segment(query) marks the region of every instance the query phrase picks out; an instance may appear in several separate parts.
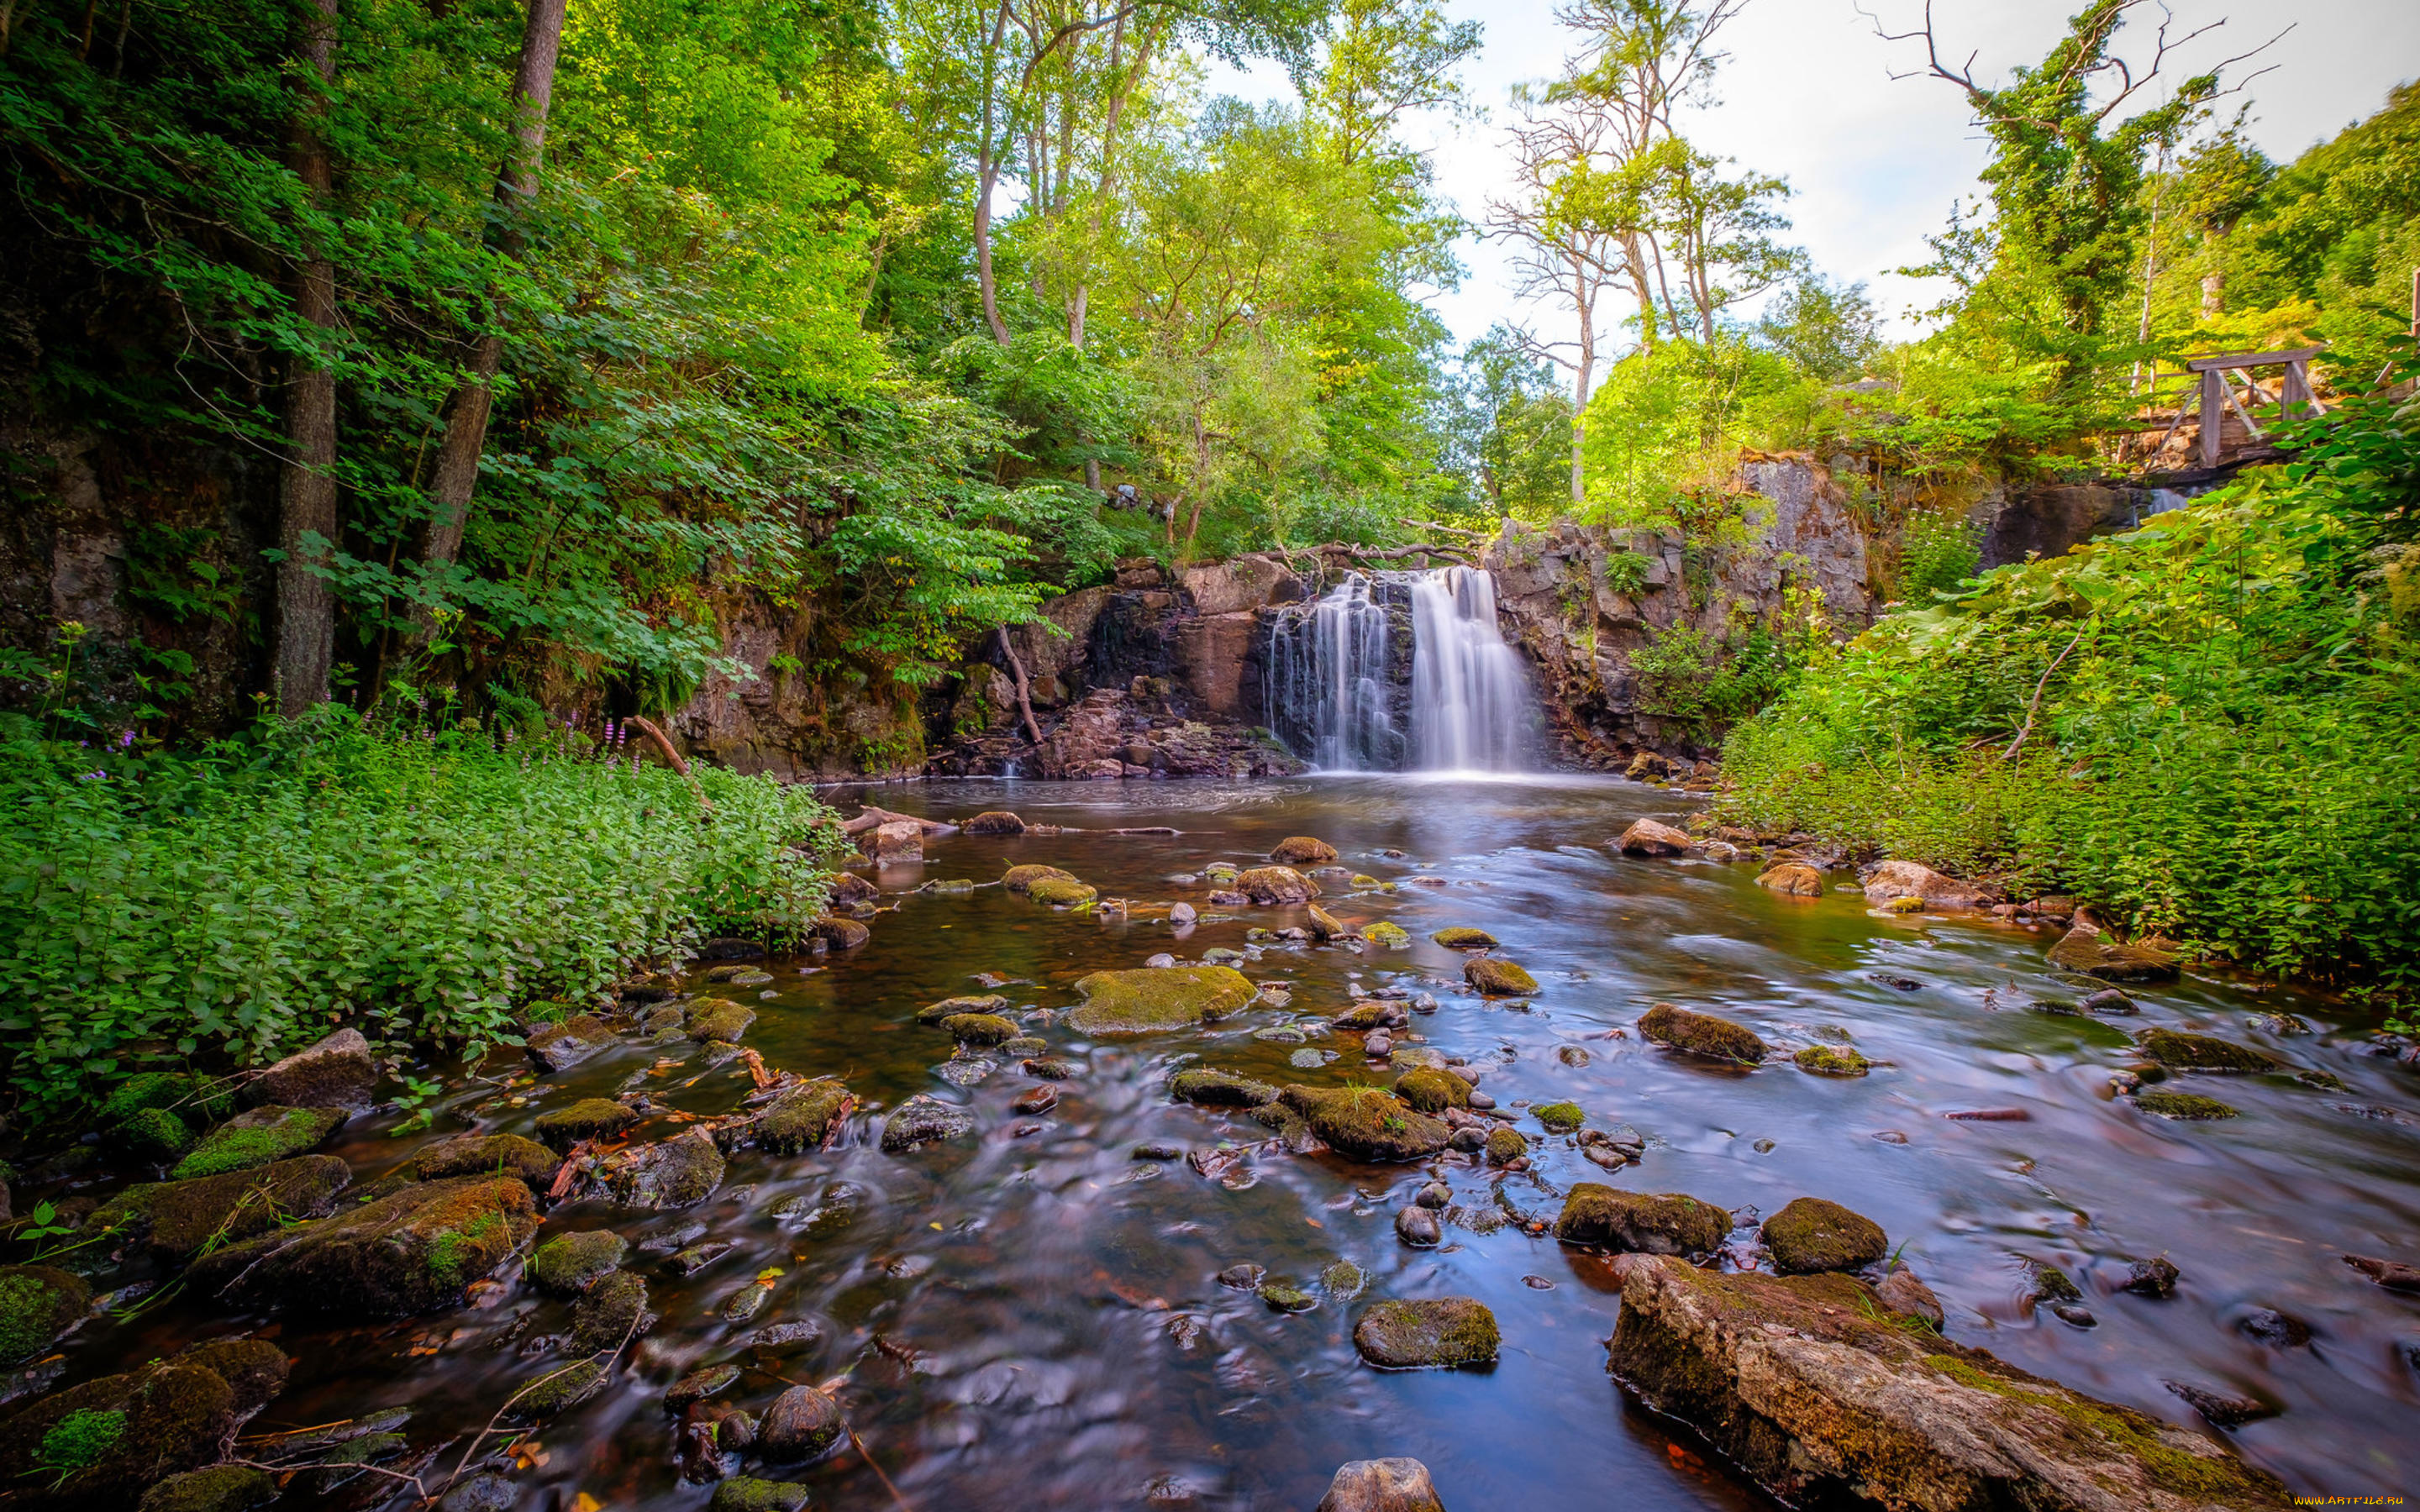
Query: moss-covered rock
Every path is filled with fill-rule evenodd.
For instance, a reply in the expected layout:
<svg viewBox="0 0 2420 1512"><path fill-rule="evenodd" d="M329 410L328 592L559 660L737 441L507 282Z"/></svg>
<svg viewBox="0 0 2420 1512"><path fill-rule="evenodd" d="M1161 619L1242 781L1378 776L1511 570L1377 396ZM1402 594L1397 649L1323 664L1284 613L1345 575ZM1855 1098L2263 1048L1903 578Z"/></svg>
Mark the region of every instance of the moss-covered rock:
<svg viewBox="0 0 2420 1512"><path fill-rule="evenodd" d="M1570 1243L1602 1246L1618 1252L1657 1255L1687 1255L1710 1252L1720 1246L1732 1226L1727 1210L1683 1194L1640 1194L1592 1182L1579 1182L1571 1188L1553 1227L1557 1239Z"/></svg>
<svg viewBox="0 0 2420 1512"><path fill-rule="evenodd" d="M85 1318L91 1300L91 1288L82 1278L53 1267L35 1265L0 1268L0 1365L11 1365L28 1358L54 1342Z"/></svg>
<svg viewBox="0 0 2420 1512"><path fill-rule="evenodd" d="M531 1026L524 1036L525 1048L533 1060L545 1071L561 1072L586 1060L614 1041L612 1026L597 1015L583 1013Z"/></svg>
<svg viewBox="0 0 2420 1512"><path fill-rule="evenodd" d="M885 1118L879 1146L887 1153L906 1152L926 1144L958 1141L973 1134L976 1120L964 1109L942 1102L926 1094L918 1094L904 1101Z"/></svg>
<svg viewBox="0 0 2420 1512"><path fill-rule="evenodd" d="M707 1512L804 1512L811 1500L810 1488L801 1484L775 1481L747 1476L738 1476L720 1482L707 1506Z"/></svg>
<svg viewBox="0 0 2420 1512"><path fill-rule="evenodd" d="M1292 868L1284 866L1268 866L1242 872L1232 886L1255 904L1280 905L1304 903L1321 894L1317 885Z"/></svg>
<svg viewBox="0 0 2420 1512"><path fill-rule="evenodd" d="M185 1180L255 1168L309 1151L324 1141L346 1119L345 1113L332 1109L260 1105L239 1115L211 1132L169 1172L173 1180Z"/></svg>
<svg viewBox="0 0 2420 1512"><path fill-rule="evenodd" d="M1359 1003L1329 1021L1329 1027L1337 1032L1358 1033L1380 1027L1391 1021L1399 1005L1377 999L1370 999Z"/></svg>
<svg viewBox="0 0 2420 1512"><path fill-rule="evenodd" d="M1499 1125L1488 1133L1484 1145L1484 1157L1489 1165L1502 1166L1526 1157L1529 1149L1528 1139L1516 1130Z"/></svg>
<svg viewBox="0 0 2420 1512"><path fill-rule="evenodd" d="M692 1041L737 1043L757 1020L755 1011L737 1002L718 999L700 999L689 1013L688 1033Z"/></svg>
<svg viewBox="0 0 2420 1512"><path fill-rule="evenodd" d="M1804 1047L1793 1056L1793 1061L1801 1070L1814 1074L1847 1077L1862 1076L1868 1073L1870 1062L1854 1047L1823 1045Z"/></svg>
<svg viewBox="0 0 2420 1512"><path fill-rule="evenodd" d="M1490 949L1497 947L1498 940L1487 932L1474 927L1452 926L1434 932L1430 938L1438 946L1457 949Z"/></svg>
<svg viewBox="0 0 2420 1512"><path fill-rule="evenodd" d="M195 1134L180 1116L165 1108L146 1108L135 1111L109 1129L110 1142L137 1159L161 1164L178 1159L194 1147Z"/></svg>
<svg viewBox="0 0 2420 1512"><path fill-rule="evenodd" d="M1388 920L1377 920L1363 926L1359 933L1361 938L1373 945L1388 949L1405 949L1413 943L1410 934L1399 925Z"/></svg>
<svg viewBox="0 0 2420 1512"><path fill-rule="evenodd" d="M1469 1104L1469 1084L1449 1071L1422 1067L1405 1072L1395 1082L1394 1092L1403 1102L1422 1114L1439 1114L1450 1108L1466 1108Z"/></svg>
<svg viewBox="0 0 2420 1512"><path fill-rule="evenodd" d="M985 810L965 821L959 826L962 833L971 836L1013 836L1024 834L1029 826L1018 814L1004 810Z"/></svg>
<svg viewBox="0 0 2420 1512"><path fill-rule="evenodd" d="M566 1352L582 1356L618 1348L627 1340L645 1331L652 1320L647 1311L648 1291L643 1279L628 1271L617 1271L595 1282L574 1306L571 1327L565 1341Z"/></svg>
<svg viewBox="0 0 2420 1512"><path fill-rule="evenodd" d="M195 1289L235 1303L368 1318L400 1317L455 1304L470 1282L489 1275L527 1243L538 1224L534 1196L519 1178L481 1176L414 1184L396 1194L288 1232L274 1233L210 1253L187 1273Z"/></svg>
<svg viewBox="0 0 2420 1512"><path fill-rule="evenodd" d="M352 1178L350 1166L339 1157L315 1154L259 1168L180 1181L139 1184L118 1193L86 1220L87 1230L116 1229L122 1241L145 1242L154 1255L164 1259L187 1259L205 1249L247 1241L290 1222L325 1217Z"/></svg>
<svg viewBox="0 0 2420 1512"><path fill-rule="evenodd" d="M582 1140L615 1138L640 1122L640 1115L628 1105L610 1099L591 1098L540 1114L534 1123L539 1139L553 1149L562 1150Z"/></svg>
<svg viewBox="0 0 2420 1512"><path fill-rule="evenodd" d="M750 1122L750 1137L758 1149L778 1155L794 1155L825 1146L856 1104L856 1099L843 1082L820 1078L787 1088L759 1111Z"/></svg>
<svg viewBox="0 0 2420 1512"><path fill-rule="evenodd" d="M112 1089L99 1110L99 1120L105 1126L120 1122L141 1112L154 1110L175 1111L185 1122L207 1122L225 1118L235 1110L235 1097L225 1083L185 1071L136 1072Z"/></svg>
<svg viewBox="0 0 2420 1512"><path fill-rule="evenodd" d="M414 1174L422 1181L475 1174L512 1174L540 1190L552 1180L560 1166L560 1158L543 1145L514 1134L465 1134L442 1140L423 1149L414 1160Z"/></svg>
<svg viewBox="0 0 2420 1512"><path fill-rule="evenodd" d="M605 1186L615 1201L628 1207L651 1210L670 1210L694 1206L717 1190L726 1171L725 1159L707 1131L693 1127L674 1137L621 1149L608 1157L600 1173Z"/></svg>
<svg viewBox="0 0 2420 1512"><path fill-rule="evenodd" d="M1393 1300L1373 1304L1355 1324L1354 1337L1357 1350L1366 1362L1386 1368L1453 1367L1492 1364L1500 1347L1500 1333L1492 1313L1484 1304L1466 1297L1408 1301Z"/></svg>
<svg viewBox="0 0 2420 1512"><path fill-rule="evenodd" d="M986 1013L960 1013L943 1019L939 1026L963 1043L981 1046L999 1045L1016 1037L1019 1028L1014 1022L1001 1015Z"/></svg>
<svg viewBox="0 0 2420 1512"><path fill-rule="evenodd" d="M1170 1082L1170 1093L1180 1101L1210 1106L1256 1107L1275 1101L1280 1093L1275 1086L1219 1070L1204 1067L1189 1067L1177 1072Z"/></svg>
<svg viewBox="0 0 2420 1512"><path fill-rule="evenodd" d="M2145 1030L2136 1041L2141 1053L2153 1063L2174 1070L2226 1073L2248 1073L2273 1070L2279 1063L2264 1053L2213 1037L2158 1028Z"/></svg>
<svg viewBox="0 0 2420 1512"><path fill-rule="evenodd" d="M1026 889L1028 897L1036 903L1054 907L1073 907L1096 901L1099 895L1096 887L1073 879L1046 878L1035 881Z"/></svg>
<svg viewBox="0 0 2420 1512"><path fill-rule="evenodd" d="M1818 1505L1851 1498L1894 1507L2144 1508L2163 1512L2284 1512L2293 1502L2285 1485L2242 1464L2205 1434L2086 1396L1901 1322L1864 1282L1838 1273L1781 1277L1702 1271L1668 1257L1637 1264L1624 1276L1621 1305L1607 1361L1610 1371L1652 1409L1689 1424L1788 1505Z"/></svg>
<svg viewBox="0 0 2420 1512"><path fill-rule="evenodd" d="M1584 1124L1586 1116L1585 1110L1575 1103L1562 1101L1533 1105L1530 1111L1548 1134L1558 1134L1575 1133Z"/></svg>
<svg viewBox="0 0 2420 1512"><path fill-rule="evenodd" d="M1288 837L1269 853L1269 860L1281 866L1295 867L1325 864L1338 860L1340 853L1331 845L1313 837Z"/></svg>
<svg viewBox="0 0 2420 1512"><path fill-rule="evenodd" d="M617 1232L599 1229L557 1234L539 1244L530 1259L529 1275L541 1288L564 1297L582 1293L599 1279L618 1269L628 1251L628 1242Z"/></svg>
<svg viewBox="0 0 2420 1512"><path fill-rule="evenodd" d="M815 1386L795 1385L783 1393L767 1410L757 1427L757 1443L767 1459L780 1464L817 1459L836 1449L845 1435L845 1423L838 1403Z"/></svg>
<svg viewBox="0 0 2420 1512"><path fill-rule="evenodd" d="M2058 968L2118 982L2149 982L2174 980L2179 974L2178 959L2170 952L2146 945L2125 945L2084 925L2078 925L2054 946L2048 954L2049 963Z"/></svg>
<svg viewBox="0 0 2420 1512"><path fill-rule="evenodd" d="M603 1361L584 1358L549 1372L516 1394L515 1414L543 1419L555 1416L595 1396L606 1385L609 1373Z"/></svg>
<svg viewBox="0 0 2420 1512"><path fill-rule="evenodd" d="M147 1489L219 1459L239 1427L284 1385L284 1358L273 1347L255 1341L229 1341L207 1353L194 1350L134 1372L99 1378L23 1405L0 1423L0 1476L9 1488L12 1507L70 1509L134 1507ZM209 1366L212 1359L237 1371L233 1381Z"/></svg>
<svg viewBox="0 0 2420 1512"><path fill-rule="evenodd" d="M1887 1252L1887 1238L1880 1226L1844 1207L1824 1199L1800 1196L1764 1222L1760 1237L1773 1257L1776 1269L1786 1274L1856 1270L1880 1260Z"/></svg>
<svg viewBox="0 0 2420 1512"><path fill-rule="evenodd" d="M1784 862L1766 871L1755 878L1757 886L1785 896L1821 897L1826 889L1823 872L1802 862Z"/></svg>
<svg viewBox="0 0 2420 1512"><path fill-rule="evenodd" d="M1530 974L1512 961L1490 956L1477 956L1466 961L1464 969L1465 980L1482 995L1494 997L1528 996L1540 992L1539 984Z"/></svg>
<svg viewBox="0 0 2420 1512"><path fill-rule="evenodd" d="M2201 1121L2228 1119L2241 1116L2237 1109L2218 1100L2198 1094L2162 1090L2147 1090L2135 1095L2135 1103L2143 1111L2171 1119Z"/></svg>
<svg viewBox="0 0 2420 1512"><path fill-rule="evenodd" d="M1670 1048L1705 1058L1748 1065L1761 1064L1771 1051L1764 1041L1751 1030L1720 1018L1658 1003L1640 1018L1637 1025L1643 1037Z"/></svg>
<svg viewBox="0 0 2420 1512"><path fill-rule="evenodd" d="M1003 876L1003 885L1008 891L1026 893L1035 882L1043 881L1081 882L1074 874L1059 868L1044 865L1028 864L1011 867Z"/></svg>
<svg viewBox="0 0 2420 1512"><path fill-rule="evenodd" d="M1322 1089L1289 1085L1280 1095L1284 1103L1301 1114L1316 1136L1346 1156L1369 1162L1389 1162L1422 1158L1445 1148L1452 1132L1445 1122L1414 1110L1387 1090L1368 1087Z"/></svg>
<svg viewBox="0 0 2420 1512"><path fill-rule="evenodd" d="M919 1024L937 1025L949 1018L963 1013L1001 1013L1010 1007L1010 999L998 995L967 995L945 998L927 1005L918 1011L916 1020Z"/></svg>
<svg viewBox="0 0 2420 1512"><path fill-rule="evenodd" d="M1240 1011L1251 1002L1257 991L1242 974L1226 965L1148 967L1094 973L1074 983L1086 1001L1070 1015L1071 1024L1092 1035L1159 1031L1189 1026Z"/></svg>
<svg viewBox="0 0 2420 1512"><path fill-rule="evenodd" d="M223 1464L170 1476L145 1491L135 1512L250 1512L275 1500L279 1493L275 1481L263 1472L247 1465Z"/></svg>

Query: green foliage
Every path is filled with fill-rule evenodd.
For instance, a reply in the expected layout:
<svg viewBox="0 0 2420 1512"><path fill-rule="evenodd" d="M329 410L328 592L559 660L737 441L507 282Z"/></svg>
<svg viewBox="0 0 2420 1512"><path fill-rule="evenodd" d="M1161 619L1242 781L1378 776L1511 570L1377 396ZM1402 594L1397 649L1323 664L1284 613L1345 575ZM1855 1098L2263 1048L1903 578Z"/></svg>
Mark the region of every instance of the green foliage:
<svg viewBox="0 0 2420 1512"><path fill-rule="evenodd" d="M1964 514L1920 509L1909 515L1900 524L1897 588L1900 599L1919 603L1950 592L1973 575L1980 562L1980 530Z"/></svg>
<svg viewBox="0 0 2420 1512"><path fill-rule="evenodd" d="M124 1437L127 1416L125 1411L84 1409L65 1414L45 1432L35 1450L32 1459L41 1469L60 1473L61 1479L98 1462L114 1450Z"/></svg>
<svg viewBox="0 0 2420 1512"><path fill-rule="evenodd" d="M1997 569L1932 607L1893 613L1771 709L1733 732L1725 751L1733 810L1754 823L1810 830L1942 867L2007 872L2017 884L2082 895L2138 929L2173 934L2261 970L2333 974L2408 991L2420 971L2420 600L2395 591L2412 532L2420 427L2386 400L2359 401L2306 430L2304 459L2055 560Z"/></svg>
<svg viewBox="0 0 2420 1512"><path fill-rule="evenodd" d="M639 761L613 737L598 744L557 728L539 740L370 726L334 712L183 756L89 749L18 735L0 764L0 965L8 1084L44 1103L97 1095L152 1056L218 1052L257 1062L349 1022L385 1041L491 1041L513 1036L515 1009L536 998L589 995L638 960L675 958L709 933L796 936L822 904L826 813L804 790L706 768L691 781Z"/></svg>

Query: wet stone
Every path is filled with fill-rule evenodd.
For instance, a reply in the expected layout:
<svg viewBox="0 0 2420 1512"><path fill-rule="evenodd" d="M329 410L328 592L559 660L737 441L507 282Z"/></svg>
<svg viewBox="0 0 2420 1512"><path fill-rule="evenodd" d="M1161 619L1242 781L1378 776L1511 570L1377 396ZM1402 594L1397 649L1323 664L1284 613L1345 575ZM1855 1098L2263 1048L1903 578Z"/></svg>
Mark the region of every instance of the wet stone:
<svg viewBox="0 0 2420 1512"><path fill-rule="evenodd" d="M664 1402L668 1408L677 1411L690 1404L720 1394L739 1378L740 1370L737 1365L723 1364L702 1367L684 1376L665 1392Z"/></svg>
<svg viewBox="0 0 2420 1512"><path fill-rule="evenodd" d="M1357 1322L1354 1334L1356 1349L1366 1362L1386 1368L1451 1367L1493 1363L1499 1348L1499 1332L1490 1309L1469 1298L1445 1298L1416 1301L1385 1301L1371 1305Z"/></svg>
<svg viewBox="0 0 2420 1512"><path fill-rule="evenodd" d="M885 1119L879 1146L887 1154L911 1151L928 1144L961 1141L974 1133L974 1119L968 1111L919 1093L899 1104Z"/></svg>

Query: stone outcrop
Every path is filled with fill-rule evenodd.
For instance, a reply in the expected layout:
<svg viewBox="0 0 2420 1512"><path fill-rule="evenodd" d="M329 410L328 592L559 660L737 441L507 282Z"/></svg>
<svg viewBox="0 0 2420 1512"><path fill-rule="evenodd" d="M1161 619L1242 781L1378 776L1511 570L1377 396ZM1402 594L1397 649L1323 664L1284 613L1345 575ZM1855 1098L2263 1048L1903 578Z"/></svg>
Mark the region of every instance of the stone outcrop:
<svg viewBox="0 0 2420 1512"><path fill-rule="evenodd" d="M1607 1363L1612 1373L1653 1409L1689 1424L1760 1483L1791 1505L1863 1498L1904 1512L1976 1512L2018 1505L2038 1512L2246 1512L2292 1506L2288 1488L2200 1433L2086 1396L1921 1330L1900 1326L1888 1304L1863 1282L1840 1273L1783 1277L1698 1271L1674 1258L1631 1262Z"/></svg>

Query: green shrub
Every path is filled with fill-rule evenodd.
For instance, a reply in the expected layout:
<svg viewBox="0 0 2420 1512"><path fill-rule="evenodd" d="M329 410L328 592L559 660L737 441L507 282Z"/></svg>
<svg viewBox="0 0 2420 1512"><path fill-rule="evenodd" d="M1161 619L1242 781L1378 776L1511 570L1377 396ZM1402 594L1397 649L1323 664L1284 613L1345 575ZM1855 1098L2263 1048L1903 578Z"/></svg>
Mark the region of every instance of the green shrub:
<svg viewBox="0 0 2420 1512"><path fill-rule="evenodd" d="M1980 530L1964 516L1922 510L1910 515L1902 524L1900 544L1897 596L1909 603L1930 603L1935 594L1952 592L1974 574L1980 563Z"/></svg>
<svg viewBox="0 0 2420 1512"><path fill-rule="evenodd" d="M823 903L827 812L806 790L706 767L691 779L568 734L499 745L483 733L377 731L335 713L182 757L18 738L0 746L0 1063L13 1088L43 1103L99 1094L149 1056L178 1059L207 1050L258 1062L348 1022L386 1041L489 1041L513 1033L517 1009L536 999L588 996L638 960L679 955L711 933L796 936Z"/></svg>

